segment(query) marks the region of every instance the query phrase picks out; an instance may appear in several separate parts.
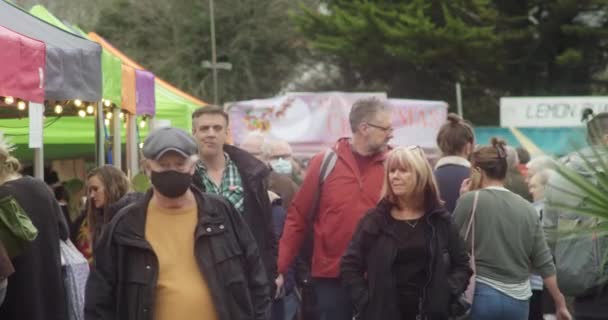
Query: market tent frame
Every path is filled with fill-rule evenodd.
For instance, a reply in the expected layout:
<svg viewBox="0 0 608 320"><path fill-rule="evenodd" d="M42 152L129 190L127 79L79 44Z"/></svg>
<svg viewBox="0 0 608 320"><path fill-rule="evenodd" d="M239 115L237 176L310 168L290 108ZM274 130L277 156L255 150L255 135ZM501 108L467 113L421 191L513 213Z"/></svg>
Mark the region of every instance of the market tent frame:
<svg viewBox="0 0 608 320"><path fill-rule="evenodd" d="M43 79L44 97L45 101L64 101L77 100L89 102L97 102L101 100L102 87L101 78L101 47L97 44L77 35L58 28L32 15L11 3L4 0L0 0L0 25L30 38L44 42L46 47L44 72L40 72ZM44 126L42 118L45 113L44 105L30 105L29 113L30 117L35 116L35 119L30 118L30 126L29 135L36 131L35 136L39 136L39 145L30 138L30 147L34 147L34 165L35 176L42 179L44 174L44 159L43 155L44 137L43 130Z"/></svg>

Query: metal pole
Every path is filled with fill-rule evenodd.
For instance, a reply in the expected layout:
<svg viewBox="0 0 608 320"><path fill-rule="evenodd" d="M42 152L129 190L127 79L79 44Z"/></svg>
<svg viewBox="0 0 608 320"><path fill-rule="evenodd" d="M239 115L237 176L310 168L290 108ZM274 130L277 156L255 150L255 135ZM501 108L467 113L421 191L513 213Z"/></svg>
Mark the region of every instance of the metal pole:
<svg viewBox="0 0 608 320"><path fill-rule="evenodd" d="M138 174L139 170L138 153L137 136L136 125L137 127L136 119L136 115L127 114L127 142L126 147L127 155L126 153L127 165L127 171L128 175L132 178Z"/></svg>
<svg viewBox="0 0 608 320"><path fill-rule="evenodd" d="M119 115L120 113L120 108L113 108L113 116L112 120L113 124L113 165L120 170L122 170L122 150L121 127L121 120Z"/></svg>
<svg viewBox="0 0 608 320"><path fill-rule="evenodd" d="M96 142L97 166L99 167L105 165L105 143L104 126L103 109L103 105L101 101L97 103L96 122L96 128L97 126L96 135L97 140Z"/></svg>
<svg viewBox="0 0 608 320"><path fill-rule="evenodd" d="M458 114L462 119L463 117L463 112L462 99L461 86L459 82L457 82L456 85L457 106L457 110Z"/></svg>
<svg viewBox="0 0 608 320"><path fill-rule="evenodd" d="M44 113L44 105L34 103L30 103L29 110L28 109L29 114L30 140L29 145L34 149L34 177L44 181L44 119L43 121Z"/></svg>
<svg viewBox="0 0 608 320"><path fill-rule="evenodd" d="M216 40L215 36L214 5L214 0L209 0L210 20L211 43L212 59L213 84L214 100L214 104L217 105L218 103L218 76L217 71Z"/></svg>

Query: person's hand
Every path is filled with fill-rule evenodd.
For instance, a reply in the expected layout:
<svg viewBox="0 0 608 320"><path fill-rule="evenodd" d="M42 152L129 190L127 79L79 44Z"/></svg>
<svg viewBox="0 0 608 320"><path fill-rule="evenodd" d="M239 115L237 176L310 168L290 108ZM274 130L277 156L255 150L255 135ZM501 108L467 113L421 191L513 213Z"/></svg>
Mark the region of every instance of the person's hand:
<svg viewBox="0 0 608 320"><path fill-rule="evenodd" d="M556 309L556 314L557 320L572 320L572 317L570 313L567 308L566 306Z"/></svg>
<svg viewBox="0 0 608 320"><path fill-rule="evenodd" d="M469 178L468 178L464 180L463 181L461 184L460 191L460 195L462 195L465 193L469 192L471 188L471 184L472 180Z"/></svg>
<svg viewBox="0 0 608 320"><path fill-rule="evenodd" d="M275 296L274 298L277 299L282 295L284 288L284 276L281 274L279 274L277 278L275 280L276 289Z"/></svg>

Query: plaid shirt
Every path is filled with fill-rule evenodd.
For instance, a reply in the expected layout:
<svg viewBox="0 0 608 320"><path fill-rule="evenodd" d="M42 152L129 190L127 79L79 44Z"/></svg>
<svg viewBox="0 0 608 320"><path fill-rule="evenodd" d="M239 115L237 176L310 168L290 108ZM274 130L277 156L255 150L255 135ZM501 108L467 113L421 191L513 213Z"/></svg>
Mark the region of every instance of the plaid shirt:
<svg viewBox="0 0 608 320"><path fill-rule="evenodd" d="M242 180L235 164L225 152L224 154L226 161L226 165L220 185L219 187L211 180L207 174L207 169L203 162L200 159L197 164L196 173L199 174L204 185L205 191L214 194L221 195L231 202L238 212L242 214L244 211L244 190L242 184Z"/></svg>

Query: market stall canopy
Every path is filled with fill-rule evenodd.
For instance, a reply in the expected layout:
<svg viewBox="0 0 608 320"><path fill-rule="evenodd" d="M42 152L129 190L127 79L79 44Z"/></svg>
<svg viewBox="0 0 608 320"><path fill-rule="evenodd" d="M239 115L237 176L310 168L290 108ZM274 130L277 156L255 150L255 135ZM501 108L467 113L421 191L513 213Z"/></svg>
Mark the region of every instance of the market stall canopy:
<svg viewBox="0 0 608 320"><path fill-rule="evenodd" d="M155 116L155 108L156 104L155 99L155 76L151 72L143 70L136 70L136 91L137 95L136 100L136 115L144 115Z"/></svg>
<svg viewBox="0 0 608 320"><path fill-rule="evenodd" d="M4 96L17 97L24 100L40 103L44 102L44 88L43 77L45 66L45 60L46 48L43 42L29 38L4 27L0 26L0 96Z"/></svg>
<svg viewBox="0 0 608 320"><path fill-rule="evenodd" d="M45 100L69 100L80 99L84 101L98 101L102 99L101 64L101 47L95 43L58 28L39 19L22 10L14 5L4 0L0 0L0 25L26 36L44 42L46 46L46 63L44 75Z"/></svg>
<svg viewBox="0 0 608 320"><path fill-rule="evenodd" d="M172 126L178 127L191 132L191 113L197 108L207 105L207 103L181 91L168 83L157 77L154 80L156 85L155 88L155 100L156 108L155 113L155 118L159 119L170 120ZM143 67L132 60L96 33L91 32L87 36L100 44L104 49L117 57L125 64L139 70L144 70Z"/></svg>

